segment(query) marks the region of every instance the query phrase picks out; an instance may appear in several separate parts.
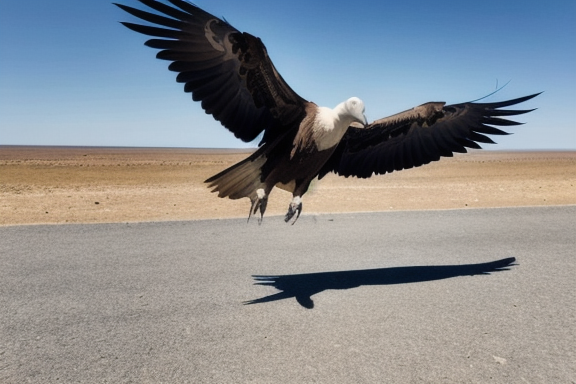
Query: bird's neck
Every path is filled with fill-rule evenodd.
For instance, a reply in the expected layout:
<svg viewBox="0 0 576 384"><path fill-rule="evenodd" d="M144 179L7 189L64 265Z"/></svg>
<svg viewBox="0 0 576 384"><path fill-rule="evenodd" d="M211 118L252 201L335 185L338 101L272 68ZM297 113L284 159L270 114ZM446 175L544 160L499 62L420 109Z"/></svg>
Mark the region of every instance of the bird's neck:
<svg viewBox="0 0 576 384"><path fill-rule="evenodd" d="M335 116L336 125L340 125L344 128L344 132L350 125L355 120L348 110L346 106L346 102L342 102L336 106L333 110Z"/></svg>
<svg viewBox="0 0 576 384"><path fill-rule="evenodd" d="M353 120L345 108L344 103L341 103L333 109L326 107L319 107L316 115L314 127L314 132L316 144L319 150L327 149L335 146L338 144Z"/></svg>

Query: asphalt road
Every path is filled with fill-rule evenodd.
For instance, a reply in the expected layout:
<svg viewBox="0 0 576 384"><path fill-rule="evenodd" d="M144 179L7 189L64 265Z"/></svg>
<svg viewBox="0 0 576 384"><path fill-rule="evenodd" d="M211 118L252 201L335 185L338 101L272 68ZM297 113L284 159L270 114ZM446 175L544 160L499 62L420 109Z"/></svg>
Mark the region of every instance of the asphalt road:
<svg viewBox="0 0 576 384"><path fill-rule="evenodd" d="M266 217L262 225L244 220L219 220L161 223L0 227L0 383L485 383L576 383L576 238L576 206L556 207L403 212L302 216L294 226L285 225L281 217Z"/></svg>

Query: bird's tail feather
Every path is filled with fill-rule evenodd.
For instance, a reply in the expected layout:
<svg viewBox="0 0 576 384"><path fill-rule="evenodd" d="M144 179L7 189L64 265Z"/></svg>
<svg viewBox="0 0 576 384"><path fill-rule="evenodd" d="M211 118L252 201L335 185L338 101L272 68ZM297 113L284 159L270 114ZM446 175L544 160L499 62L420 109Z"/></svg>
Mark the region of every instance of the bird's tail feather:
<svg viewBox="0 0 576 384"><path fill-rule="evenodd" d="M252 200L256 198L257 190L261 188L265 189L265 184L262 180L262 167L266 161L266 155L260 151L256 151L253 155L242 161L209 178L204 182L209 183L208 187L213 188L211 192L218 192L218 197L222 198L227 197L231 199L239 199L244 197L248 197Z"/></svg>

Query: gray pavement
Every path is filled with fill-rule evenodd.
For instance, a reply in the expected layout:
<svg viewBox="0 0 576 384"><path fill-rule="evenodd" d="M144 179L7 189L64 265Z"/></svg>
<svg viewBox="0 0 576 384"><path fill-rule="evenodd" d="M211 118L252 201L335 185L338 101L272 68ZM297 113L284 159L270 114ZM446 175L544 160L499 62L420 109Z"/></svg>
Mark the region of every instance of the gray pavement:
<svg viewBox="0 0 576 384"><path fill-rule="evenodd" d="M576 206L548 207L323 215L303 215L294 226L286 225L280 217L265 217L263 225L236 220L123 224L0 227L0 383L490 383L576 383L576 265L575 260Z"/></svg>

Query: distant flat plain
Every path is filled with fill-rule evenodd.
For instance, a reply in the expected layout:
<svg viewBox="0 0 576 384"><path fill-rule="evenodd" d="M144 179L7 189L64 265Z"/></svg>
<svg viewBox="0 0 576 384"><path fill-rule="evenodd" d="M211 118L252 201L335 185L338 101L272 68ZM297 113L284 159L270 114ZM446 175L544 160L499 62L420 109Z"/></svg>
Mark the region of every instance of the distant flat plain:
<svg viewBox="0 0 576 384"><path fill-rule="evenodd" d="M0 146L0 225L124 222L210 219L247 217L250 201L221 199L209 190L203 180L248 156L251 150L163 148L68 147ZM576 151L473 151L416 168L365 179L345 178L331 174L313 184L304 198L303 214L405 210L456 209L491 207L562 205L576 204ZM284 215L292 195L275 188L270 197L267 216Z"/></svg>

